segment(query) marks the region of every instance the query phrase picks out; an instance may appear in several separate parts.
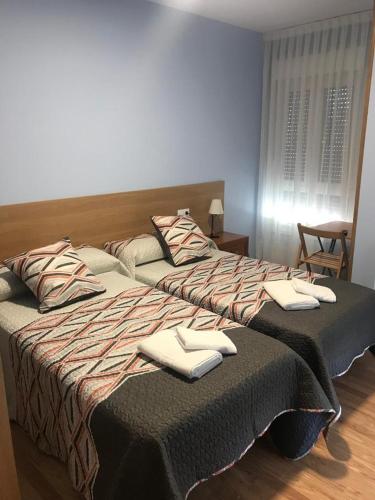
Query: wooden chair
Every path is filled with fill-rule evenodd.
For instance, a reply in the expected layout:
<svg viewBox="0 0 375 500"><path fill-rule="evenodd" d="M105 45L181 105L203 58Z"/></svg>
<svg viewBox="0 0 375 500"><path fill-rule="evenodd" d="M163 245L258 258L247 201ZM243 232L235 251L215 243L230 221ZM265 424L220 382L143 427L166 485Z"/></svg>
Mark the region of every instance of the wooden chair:
<svg viewBox="0 0 375 500"><path fill-rule="evenodd" d="M340 278L341 273L343 269L349 270L349 260L346 242L347 231L337 232L325 231L307 227L299 223L297 224L300 240L300 244L296 266L298 269L302 263L306 265L308 271L311 272L311 265L315 265L327 269L332 270L336 272L336 278ZM322 239L329 239L332 241L340 240L341 244L341 252L337 255L332 254L334 253L324 251ZM309 254L307 248L305 237L305 235L308 235L317 237L320 246L320 250Z"/></svg>

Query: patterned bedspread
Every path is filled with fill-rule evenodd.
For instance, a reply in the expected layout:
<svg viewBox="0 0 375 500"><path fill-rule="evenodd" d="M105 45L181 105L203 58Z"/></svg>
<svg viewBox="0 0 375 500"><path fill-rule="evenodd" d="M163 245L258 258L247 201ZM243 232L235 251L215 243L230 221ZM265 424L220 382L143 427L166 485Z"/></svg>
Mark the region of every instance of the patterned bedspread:
<svg viewBox="0 0 375 500"><path fill-rule="evenodd" d="M17 421L30 435L45 452L56 455L68 464L74 487L87 498L91 497L92 488L99 466L98 458L90 429L90 418L94 408L128 378L160 369L159 365L139 354L135 346L143 339L162 329L183 325L196 329L226 329L240 326L231 321L147 287L139 287L124 292L113 298L86 302L71 312L49 315L26 326L11 336L11 352L17 388Z"/></svg>
<svg viewBox="0 0 375 500"><path fill-rule="evenodd" d="M289 279L293 276L311 282L319 275L285 266L233 254L215 261L211 261L197 265L192 269L174 272L165 277L157 284L157 288L173 295L200 306L245 325L249 324L253 317L259 312L266 302L273 301L263 288L263 283L267 281Z"/></svg>

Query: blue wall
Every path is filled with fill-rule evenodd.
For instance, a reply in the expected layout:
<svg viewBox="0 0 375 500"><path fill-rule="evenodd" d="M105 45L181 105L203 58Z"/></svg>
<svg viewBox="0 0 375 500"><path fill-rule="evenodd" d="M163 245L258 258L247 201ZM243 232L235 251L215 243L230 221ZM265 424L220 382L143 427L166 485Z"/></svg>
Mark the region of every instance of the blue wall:
<svg viewBox="0 0 375 500"><path fill-rule="evenodd" d="M254 218L259 152L261 108L262 42L260 34L178 11L142 0L54 0L2 0L0 4L0 204L154 187L221 179L226 180L226 229L254 235Z"/></svg>

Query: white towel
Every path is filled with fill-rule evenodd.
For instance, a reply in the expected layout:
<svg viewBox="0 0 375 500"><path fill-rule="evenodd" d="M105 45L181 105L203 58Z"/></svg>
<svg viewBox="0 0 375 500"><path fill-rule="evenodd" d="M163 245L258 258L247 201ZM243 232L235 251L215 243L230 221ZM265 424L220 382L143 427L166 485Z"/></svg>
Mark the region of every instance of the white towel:
<svg viewBox="0 0 375 500"><path fill-rule="evenodd" d="M211 330L212 331L200 331L178 326L177 331L178 337L185 350L196 350L207 349L219 351L223 354L237 354L237 349L234 343L223 332Z"/></svg>
<svg viewBox="0 0 375 500"><path fill-rule="evenodd" d="M172 330L163 330L149 337L138 345L138 350L154 360L184 375L189 378L200 378L215 367L222 362L222 354L214 350L186 351L182 346L177 337L177 333Z"/></svg>
<svg viewBox="0 0 375 500"><path fill-rule="evenodd" d="M307 282L296 278L292 278L292 284L296 292L314 297L318 300L323 302L336 303L336 295L332 290L327 287L322 286Z"/></svg>
<svg viewBox="0 0 375 500"><path fill-rule="evenodd" d="M263 283L264 288L271 297L284 309L289 311L313 309L320 306L319 301L313 297L296 292L290 280L281 280L279 281L271 281Z"/></svg>

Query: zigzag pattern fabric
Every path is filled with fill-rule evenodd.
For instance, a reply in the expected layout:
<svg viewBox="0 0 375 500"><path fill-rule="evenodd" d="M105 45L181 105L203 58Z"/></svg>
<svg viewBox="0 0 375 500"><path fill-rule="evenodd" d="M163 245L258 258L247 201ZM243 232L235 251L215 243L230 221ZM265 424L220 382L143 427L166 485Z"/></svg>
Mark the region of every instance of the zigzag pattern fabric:
<svg viewBox="0 0 375 500"><path fill-rule="evenodd" d="M22 253L14 257L5 260L4 264L27 285L39 301L39 311L42 313L100 293L105 292L105 287L95 278L93 274L82 261L71 245L70 241L66 239L50 245Z"/></svg>
<svg viewBox="0 0 375 500"><path fill-rule="evenodd" d="M145 338L161 330L181 325L199 330L210 329L221 330L240 326L228 320L152 288L142 286L121 293L113 298L92 300L69 312L49 315L33 322L11 336L10 345L17 391L17 421L41 448L67 462L74 487L88 499L92 498L93 487L99 467L98 459L90 428L90 418L96 406L105 399L121 384L133 376L160 369L162 367L137 352L137 345Z"/></svg>
<svg viewBox="0 0 375 500"><path fill-rule="evenodd" d="M192 218L188 216L153 216L152 221L158 233L172 264L178 266L198 261L208 257L211 253L209 245L209 241L202 231Z"/></svg>
<svg viewBox="0 0 375 500"><path fill-rule="evenodd" d="M137 240L140 240L148 238L154 238L152 235L148 234L141 234L134 237L123 240L110 241L105 243L104 246L105 251L110 254L117 258L119 258L120 255L125 248L129 246L133 242Z"/></svg>
<svg viewBox="0 0 375 500"><path fill-rule="evenodd" d="M260 310L266 302L273 300L266 292L262 286L265 281L290 279L294 277L311 282L322 275L316 274L282 265L270 263L265 261L232 254L215 261L211 261L197 265L192 269L171 273L157 284L157 288L214 312L246 326L250 324L251 320Z"/></svg>

